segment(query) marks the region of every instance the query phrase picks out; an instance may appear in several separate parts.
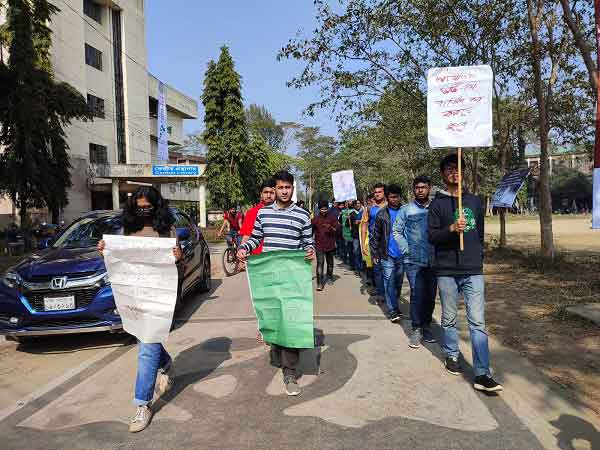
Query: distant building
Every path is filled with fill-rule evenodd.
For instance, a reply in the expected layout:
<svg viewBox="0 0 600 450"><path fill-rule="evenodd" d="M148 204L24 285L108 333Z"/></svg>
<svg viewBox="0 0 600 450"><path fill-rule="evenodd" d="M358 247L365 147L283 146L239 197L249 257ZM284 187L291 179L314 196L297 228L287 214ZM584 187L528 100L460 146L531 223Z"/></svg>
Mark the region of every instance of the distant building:
<svg viewBox="0 0 600 450"><path fill-rule="evenodd" d="M592 155L584 148L580 146L570 145L566 145L562 146L552 145L550 150L549 163L550 175L557 167L563 167L577 170L587 175L592 175L593 166ZM525 149L525 157L528 167L532 168L534 172L539 171L540 161L540 148L539 144L528 144Z"/></svg>
<svg viewBox="0 0 600 450"><path fill-rule="evenodd" d="M156 184L181 180L173 174L156 178L153 164L168 164L157 160L157 128L159 80L148 72L143 0L64 0L59 3L60 12L53 16L51 24L53 42L51 51L53 68L57 79L69 83L85 96L95 117L91 122L73 122L66 130L72 167L72 188L68 191L69 203L63 212L64 219L67 223L91 209L118 209L127 197L141 182ZM196 101L170 86L165 85L169 145L180 146L184 144L183 121L198 118L198 106ZM205 212L204 163L191 178L200 184L193 193L201 211ZM6 224L14 212L13 203L4 198L0 203L0 225ZM177 192L162 186L163 191L168 191L172 200L191 200L189 192L179 198ZM50 220L46 211L38 211L33 213L43 220ZM0 13L0 24L6 21Z"/></svg>

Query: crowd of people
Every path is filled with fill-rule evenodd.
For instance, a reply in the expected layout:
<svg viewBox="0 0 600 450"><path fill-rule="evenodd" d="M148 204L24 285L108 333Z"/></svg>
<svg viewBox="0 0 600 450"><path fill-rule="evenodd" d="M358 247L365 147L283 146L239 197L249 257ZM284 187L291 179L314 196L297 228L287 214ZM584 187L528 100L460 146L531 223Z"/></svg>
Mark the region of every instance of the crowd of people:
<svg viewBox="0 0 600 450"><path fill-rule="evenodd" d="M445 368L451 374L459 376L462 372L456 324L459 296L464 296L472 346L475 389L490 392L502 391L502 386L494 380L490 371L489 352L484 313L485 308L483 262L484 210L478 196L466 193L462 195L462 215L458 208L458 161L456 155L449 155L440 162L440 171L446 187L430 201L431 180L423 175L412 182L413 200L402 206L403 193L400 186L376 184L365 205L358 201L330 205L325 201L318 203L318 213L313 215L293 201L294 178L288 171L280 171L261 185L261 201L243 217L233 208L227 212L231 238L239 242L237 256L243 262L252 254L273 251L303 250L306 261L317 260L317 289L323 290L326 284L334 282L334 255L371 283L372 294L383 306L391 322L398 323L403 318L398 303L405 273L410 286L410 319L412 326L409 342L410 348L419 348L422 342L434 343L436 339L431 327L436 296L439 291L441 308L442 348L445 354ZM139 432L147 427L153 415L151 405L156 385L160 396L173 386L171 358L161 343L140 343L138 347L138 364L134 400L137 410L130 423L130 432ZM128 201L123 213L124 236L176 237L165 202L155 188L141 187ZM270 342L271 363L282 369L285 392L292 397L301 394L297 369L302 349L287 347ZM181 259L182 251L178 243L172 251L176 261ZM97 248L102 254L106 244L101 240ZM464 237L464 251L459 245L461 233Z"/></svg>

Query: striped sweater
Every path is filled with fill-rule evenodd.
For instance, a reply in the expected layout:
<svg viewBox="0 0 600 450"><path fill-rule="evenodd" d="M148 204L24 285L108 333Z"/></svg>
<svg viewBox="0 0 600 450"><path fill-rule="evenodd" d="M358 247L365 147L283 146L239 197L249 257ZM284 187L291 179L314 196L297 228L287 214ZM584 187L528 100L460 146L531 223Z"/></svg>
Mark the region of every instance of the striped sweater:
<svg viewBox="0 0 600 450"><path fill-rule="evenodd" d="M292 204L286 208L280 208L276 202L271 205L265 207L259 210L252 233L248 241L239 247L249 252L256 248L263 242L263 252L282 250L305 250L313 246L312 229L311 221L309 213L295 204Z"/></svg>

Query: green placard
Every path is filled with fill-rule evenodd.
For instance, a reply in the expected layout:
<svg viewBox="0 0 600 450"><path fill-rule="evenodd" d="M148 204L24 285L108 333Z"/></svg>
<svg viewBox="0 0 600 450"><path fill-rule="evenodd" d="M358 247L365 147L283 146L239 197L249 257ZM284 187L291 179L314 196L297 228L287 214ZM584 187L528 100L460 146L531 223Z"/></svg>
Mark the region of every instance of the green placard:
<svg viewBox="0 0 600 450"><path fill-rule="evenodd" d="M252 300L259 324L259 329L265 342L291 348L314 348L313 298L312 279L312 262L305 260L305 251L274 251L252 256L248 259L248 265L247 272Z"/></svg>

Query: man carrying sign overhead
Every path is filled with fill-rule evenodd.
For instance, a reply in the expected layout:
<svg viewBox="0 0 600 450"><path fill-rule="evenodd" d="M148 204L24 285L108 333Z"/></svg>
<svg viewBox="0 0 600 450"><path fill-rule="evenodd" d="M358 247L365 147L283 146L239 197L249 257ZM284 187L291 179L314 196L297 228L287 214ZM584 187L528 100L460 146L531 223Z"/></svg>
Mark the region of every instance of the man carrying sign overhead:
<svg viewBox="0 0 600 450"><path fill-rule="evenodd" d="M429 207L428 220L428 234L430 243L434 246L434 257L433 268L437 276L442 311L443 349L446 355L445 366L448 372L454 375L460 375L462 371L459 361L458 335L456 326L459 295L463 294L469 326L473 356L474 388L481 391L494 392L502 391L503 387L492 378L489 366L489 355L488 338L485 326L485 308L483 266L484 211L479 197L465 192L462 196L462 218L458 209L459 181L458 170L458 155L452 154L447 156L441 161L440 169L447 191L439 192ZM464 233L464 251L460 251L459 234Z"/></svg>

